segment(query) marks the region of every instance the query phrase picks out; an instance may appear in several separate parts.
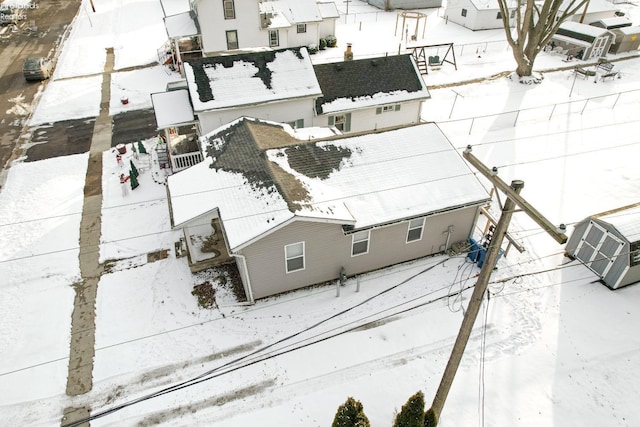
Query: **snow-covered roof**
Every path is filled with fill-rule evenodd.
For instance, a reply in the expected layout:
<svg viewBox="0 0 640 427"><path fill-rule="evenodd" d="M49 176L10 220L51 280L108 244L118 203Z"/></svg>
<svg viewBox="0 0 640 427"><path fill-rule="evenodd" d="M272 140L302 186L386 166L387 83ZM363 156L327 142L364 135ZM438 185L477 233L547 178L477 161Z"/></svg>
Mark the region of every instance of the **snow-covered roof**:
<svg viewBox="0 0 640 427"><path fill-rule="evenodd" d="M170 39L193 36L200 34L191 12L185 12L179 14L168 16L164 18L166 32Z"/></svg>
<svg viewBox="0 0 640 427"><path fill-rule="evenodd" d="M184 69L195 112L238 107L260 103L265 103L305 97L316 97L322 94L306 47L277 50L265 50L239 54L202 58L184 62Z"/></svg>
<svg viewBox="0 0 640 427"><path fill-rule="evenodd" d="M599 20L594 23L599 23L603 25L604 27L609 28L614 27L631 26L632 24L631 20L625 16L605 18ZM594 24L592 22L590 25Z"/></svg>
<svg viewBox="0 0 640 427"><path fill-rule="evenodd" d="M498 0L470 0L470 1L476 9L480 11L485 10L499 10ZM517 6L517 2L511 1L508 6L510 10ZM450 5L458 8L461 6L455 2Z"/></svg>
<svg viewBox="0 0 640 427"><path fill-rule="evenodd" d="M183 89L179 90L156 93L151 94L151 97L158 129L163 129L188 123L194 122L195 118L187 90Z"/></svg>
<svg viewBox="0 0 640 427"><path fill-rule="evenodd" d="M606 33L611 31L604 28L594 26L573 21L566 21L561 24L559 28L559 32L563 30L586 35L593 37L599 37Z"/></svg>
<svg viewBox="0 0 640 427"><path fill-rule="evenodd" d="M293 26L299 23L318 22L322 20L321 14L315 0L268 0L259 2L260 13L265 13L269 15L270 21L269 28L281 28Z"/></svg>
<svg viewBox="0 0 640 427"><path fill-rule="evenodd" d="M333 2L318 2L317 5L321 15L323 19L334 18L339 18L340 16L339 12L335 3Z"/></svg>
<svg viewBox="0 0 640 427"><path fill-rule="evenodd" d="M422 100L429 99L430 95L411 54L405 55L394 55L377 58L371 58L316 65L314 67L323 97L316 99L316 111L320 114L328 114L414 100Z"/></svg>
<svg viewBox="0 0 640 427"><path fill-rule="evenodd" d="M628 26L630 27L625 27L617 28L616 31L626 35L640 34L640 26Z"/></svg>
<svg viewBox="0 0 640 427"><path fill-rule="evenodd" d="M435 124L425 124L389 131L350 137L336 137L319 141L305 141L298 139L290 126L243 118L208 135L203 162L168 178L174 226L178 226L217 209L224 225L230 248L234 251L295 219L329 221L361 229L414 217L442 212L452 208L483 203L488 199L487 193L458 153ZM259 141L261 133L268 137Z"/></svg>
<svg viewBox="0 0 640 427"><path fill-rule="evenodd" d="M640 203L626 209L622 209L606 214L594 216L595 217L612 225L630 242L640 241Z"/></svg>
<svg viewBox="0 0 640 427"><path fill-rule="evenodd" d="M581 14L585 6L587 7L587 14L592 13L597 13L611 11L613 14L618 8L611 1L607 0L589 0L588 2L577 10L576 15ZM579 3L574 0L567 0L560 6L559 11L564 11L571 7L572 8Z"/></svg>

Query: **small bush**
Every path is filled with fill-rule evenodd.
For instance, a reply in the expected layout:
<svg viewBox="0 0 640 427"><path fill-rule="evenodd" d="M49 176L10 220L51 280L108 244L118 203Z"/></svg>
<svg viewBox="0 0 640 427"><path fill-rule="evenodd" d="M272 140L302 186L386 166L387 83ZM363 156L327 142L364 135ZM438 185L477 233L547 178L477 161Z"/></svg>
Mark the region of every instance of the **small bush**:
<svg viewBox="0 0 640 427"><path fill-rule="evenodd" d="M430 409L426 411L424 421L424 427L436 427L438 423L437 417L436 417L435 413L431 407Z"/></svg>
<svg viewBox="0 0 640 427"><path fill-rule="evenodd" d="M370 427L370 423L363 410L363 406L361 402L357 401L352 397L349 397L344 404L339 407L332 423L332 427Z"/></svg>
<svg viewBox="0 0 640 427"><path fill-rule="evenodd" d="M318 52L318 46L315 44L309 44L307 47L307 49L310 54L314 54Z"/></svg>
<svg viewBox="0 0 640 427"><path fill-rule="evenodd" d="M417 393L410 397L406 404L402 406L400 413L396 417L393 427L424 427L425 414L424 411L424 394L419 390Z"/></svg>
<svg viewBox="0 0 640 427"><path fill-rule="evenodd" d="M326 49L327 45L327 42L325 38L320 38L319 41L319 50L323 50Z"/></svg>
<svg viewBox="0 0 640 427"><path fill-rule="evenodd" d="M334 48L332 47L336 47L337 43L337 38L334 36L330 35L325 38L327 45L327 47Z"/></svg>

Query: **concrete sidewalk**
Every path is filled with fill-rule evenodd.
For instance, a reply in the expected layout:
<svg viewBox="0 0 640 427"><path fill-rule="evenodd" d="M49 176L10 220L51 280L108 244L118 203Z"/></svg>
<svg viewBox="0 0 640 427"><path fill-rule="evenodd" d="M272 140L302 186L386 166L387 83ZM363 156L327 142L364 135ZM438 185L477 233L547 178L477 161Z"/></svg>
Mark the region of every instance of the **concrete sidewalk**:
<svg viewBox="0 0 640 427"><path fill-rule="evenodd" d="M82 280L74 285L75 293L74 306L71 322L71 337L66 394L70 396L82 395L90 391L93 385L93 370L95 350L95 316L97 289L98 283L105 267L99 262L101 229L102 187L102 154L111 149L112 129L112 119L109 114L111 77L114 65L113 47L106 50L106 60L103 76L100 112L96 120L90 149L88 166L85 180L83 209L80 227L80 246L79 261ZM90 407L71 407L65 409L62 421L63 425L72 424L87 418L90 414ZM89 426L88 421L77 425Z"/></svg>

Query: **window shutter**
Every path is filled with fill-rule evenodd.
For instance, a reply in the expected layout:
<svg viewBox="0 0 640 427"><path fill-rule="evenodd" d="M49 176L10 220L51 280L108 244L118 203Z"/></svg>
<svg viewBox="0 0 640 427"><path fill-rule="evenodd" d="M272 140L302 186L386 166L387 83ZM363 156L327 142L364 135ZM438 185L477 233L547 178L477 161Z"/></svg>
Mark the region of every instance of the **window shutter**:
<svg viewBox="0 0 640 427"><path fill-rule="evenodd" d="M328 119L328 126L334 126L335 119L334 116L329 116Z"/></svg>
<svg viewBox="0 0 640 427"><path fill-rule="evenodd" d="M346 116L345 128L344 128L346 132L348 132L350 131L351 119L351 113L347 113Z"/></svg>
<svg viewBox="0 0 640 427"><path fill-rule="evenodd" d="M382 112L382 107L377 107L376 110L376 114L381 114Z"/></svg>
<svg viewBox="0 0 640 427"><path fill-rule="evenodd" d="M395 111L400 111L401 107L401 106L400 104L396 104L395 107Z"/></svg>

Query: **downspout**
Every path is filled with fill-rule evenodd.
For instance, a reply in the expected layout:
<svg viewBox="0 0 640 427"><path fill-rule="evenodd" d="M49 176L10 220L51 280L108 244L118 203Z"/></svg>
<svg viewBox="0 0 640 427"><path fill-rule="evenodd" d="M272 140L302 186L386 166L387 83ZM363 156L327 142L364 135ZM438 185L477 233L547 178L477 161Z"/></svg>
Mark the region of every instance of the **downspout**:
<svg viewBox="0 0 640 427"><path fill-rule="evenodd" d="M255 301L253 297L252 289L248 270L245 256L235 253L230 252L233 257L239 258L242 262L242 268L245 274L244 275L246 278L246 287L248 304L255 304Z"/></svg>

